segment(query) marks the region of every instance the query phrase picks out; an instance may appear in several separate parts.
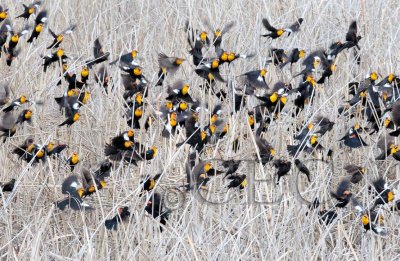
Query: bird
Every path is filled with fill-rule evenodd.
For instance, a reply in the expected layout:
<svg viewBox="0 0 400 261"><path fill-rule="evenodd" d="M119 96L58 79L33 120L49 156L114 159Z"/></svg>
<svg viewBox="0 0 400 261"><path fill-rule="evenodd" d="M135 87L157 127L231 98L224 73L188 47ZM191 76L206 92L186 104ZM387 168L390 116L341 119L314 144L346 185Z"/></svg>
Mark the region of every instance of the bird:
<svg viewBox="0 0 400 261"><path fill-rule="evenodd" d="M129 218L131 214L128 207L124 206L126 207L121 207L117 209L118 213L111 219L109 219L105 220L105 227L109 230L117 230L120 223L124 222L125 221Z"/></svg>
<svg viewBox="0 0 400 261"><path fill-rule="evenodd" d="M309 170L306 165L303 164L300 160L301 159L295 159L295 164L299 171L307 176L308 181L311 182L310 174L311 176L311 174Z"/></svg>
<svg viewBox="0 0 400 261"><path fill-rule="evenodd" d="M346 179L343 179L338 185L336 192L330 192L331 196L339 202L335 205L335 206L339 208L343 208L347 206L350 202L352 195L352 194L350 191L350 180Z"/></svg>
<svg viewBox="0 0 400 261"><path fill-rule="evenodd" d="M353 164L348 164L350 165L346 165L344 168L349 175L351 175L350 180L351 183L356 184L360 182L362 180L365 173L365 169L364 168Z"/></svg>
<svg viewBox="0 0 400 261"><path fill-rule="evenodd" d="M290 172L291 168L292 165L290 161L285 160L281 159L276 159L278 160L274 160L273 164L274 166L277 170L276 174L278 178L277 179L277 183L275 184L279 185L280 178L286 175Z"/></svg>
<svg viewBox="0 0 400 261"><path fill-rule="evenodd" d="M2 194L4 194L4 192L12 192L14 190L16 179L12 178L9 182L5 183L0 183L0 188L3 193ZM1 197L1 193L0 196Z"/></svg>
<svg viewBox="0 0 400 261"><path fill-rule="evenodd" d="M159 67L160 67L158 75L158 80L155 86L162 85L167 74L174 74L179 69L181 65L185 60L185 59L178 57L170 57L163 53L159 53L158 58Z"/></svg>
<svg viewBox="0 0 400 261"><path fill-rule="evenodd" d="M85 190L84 189L81 182L80 183L80 178L76 175L71 175L64 180L61 187L62 193L68 196L64 199L55 203L57 207L58 208L63 211L68 206L73 210L92 210L94 209L90 205L83 201L82 197Z"/></svg>
<svg viewBox="0 0 400 261"><path fill-rule="evenodd" d="M274 39L278 38L284 34L285 30L284 28L280 28L278 29L272 26L271 25L268 20L269 19L264 18L263 20L262 18L262 22L263 26L271 33L265 34L260 35L263 37L268 37L272 39Z"/></svg>
<svg viewBox="0 0 400 261"><path fill-rule="evenodd" d="M47 47L47 49L58 48L63 41L65 36L72 33L75 30L76 26L77 25L70 25L68 28L58 34L55 34L49 27L49 32L53 38L53 42Z"/></svg>
<svg viewBox="0 0 400 261"><path fill-rule="evenodd" d="M71 156L67 161L67 163L70 168L71 172L73 171L75 167L79 162L79 156L77 152L73 152Z"/></svg>
<svg viewBox="0 0 400 261"><path fill-rule="evenodd" d="M24 12L16 17L17 18L24 18L24 20L30 19L28 18L37 11L40 6L42 2L41 1L37 1L35 2L34 2L28 6L27 7L24 3L23 5L24 9Z"/></svg>
<svg viewBox="0 0 400 261"><path fill-rule="evenodd" d="M102 46L99 39L97 38L94 42L93 52L94 56L94 59L86 61L85 63L88 68L91 69L95 64L99 64L107 60L110 54L109 52L105 52L105 51Z"/></svg>
<svg viewBox="0 0 400 261"><path fill-rule="evenodd" d="M79 114L81 113L77 112L75 113L66 119L65 121L58 125L60 127L66 125L69 127L79 120L81 115Z"/></svg>
<svg viewBox="0 0 400 261"><path fill-rule="evenodd" d="M145 207L145 211L149 214L155 219L159 218L162 225L166 226L167 221L171 212L169 209L165 209L164 202L163 198L162 197L160 193L154 192L153 194L147 202L146 206ZM163 231L163 227L161 226L160 225L160 229L161 233Z"/></svg>
<svg viewBox="0 0 400 261"><path fill-rule="evenodd" d="M292 24L288 27L283 30L288 33L288 37L289 36L293 33L295 33L299 31L300 29L300 27L303 21L303 18L298 18L297 21Z"/></svg>
<svg viewBox="0 0 400 261"><path fill-rule="evenodd" d="M229 184L228 185L228 189L233 188L239 188L239 190L241 190L245 188L247 184L246 175L244 174L236 174L232 175L228 176L229 177L227 178L231 180Z"/></svg>
<svg viewBox="0 0 400 261"><path fill-rule="evenodd" d="M35 19L35 25L30 36L30 38L26 41L29 43L33 42L34 39L38 39L37 38L43 30L43 27L45 23L47 20L47 10L43 10L39 12Z"/></svg>

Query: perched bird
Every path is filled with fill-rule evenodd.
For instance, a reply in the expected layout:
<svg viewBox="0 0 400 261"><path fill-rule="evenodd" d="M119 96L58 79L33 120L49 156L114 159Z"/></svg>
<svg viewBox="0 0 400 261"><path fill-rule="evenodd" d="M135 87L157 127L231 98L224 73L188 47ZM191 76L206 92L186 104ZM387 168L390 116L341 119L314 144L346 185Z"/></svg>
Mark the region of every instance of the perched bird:
<svg viewBox="0 0 400 261"><path fill-rule="evenodd" d="M271 25L268 20L269 19L264 18L262 21L263 25L270 33L261 35L263 37L268 37L273 39L280 38L278 37L282 36L285 31L285 29L284 28L280 28L278 29L272 26Z"/></svg>
<svg viewBox="0 0 400 261"><path fill-rule="evenodd" d="M319 144L318 140L318 136L314 134L310 135L307 135L304 141L297 145L287 145L287 149L289 153L289 155L293 156L302 152L303 150L309 153L310 153L315 149L322 149L323 147Z"/></svg>
<svg viewBox="0 0 400 261"><path fill-rule="evenodd" d="M0 58L1 56L1 52L2 54L3 46L4 48L7 41L8 35L7 23L3 23L0 28ZM0 11L0 15L1 17L1 13ZM0 7L1 9L1 5Z"/></svg>
<svg viewBox="0 0 400 261"><path fill-rule="evenodd" d="M78 176L76 175L71 175L64 180L62 184L62 194L68 195L66 196L68 197L63 200L56 202L56 206L61 210L63 211L68 206L73 210L92 210L93 208L91 207L81 199L85 191L82 185Z"/></svg>
<svg viewBox="0 0 400 261"><path fill-rule="evenodd" d="M309 170L306 165L303 164L299 159L295 159L295 164L299 171L307 176L308 181L311 182L311 180L310 175L311 175Z"/></svg>
<svg viewBox="0 0 400 261"><path fill-rule="evenodd" d="M329 78L336 70L336 64L335 62L331 62L329 66L327 66L323 72L322 76L321 77L317 82L318 84L322 84L324 83L326 78L328 78L329 80Z"/></svg>
<svg viewBox="0 0 400 261"><path fill-rule="evenodd" d="M105 52L98 38L97 38L94 43L93 54L94 52L94 59L86 61L85 63L87 67L91 69L93 65L101 63L107 60L110 54L109 52Z"/></svg>
<svg viewBox="0 0 400 261"><path fill-rule="evenodd" d="M118 208L118 212L116 216L115 216L111 219L107 219L105 222L105 227L109 230L117 230L120 223L121 223L129 219L131 213L130 212L128 207L120 207L122 208Z"/></svg>
<svg viewBox="0 0 400 261"><path fill-rule="evenodd" d="M356 184L360 182L362 180L365 173L365 169L362 167L356 165L350 164L348 166L347 164L344 168L349 175L351 175L350 180L351 183Z"/></svg>
<svg viewBox="0 0 400 261"><path fill-rule="evenodd" d="M231 175L227 178L231 180L229 184L228 185L228 189L233 188L239 188L240 190L244 189L247 184L246 175L244 174L241 175L237 174L233 174L235 175Z"/></svg>
<svg viewBox="0 0 400 261"><path fill-rule="evenodd" d="M155 192L150 198L147 203L145 209L146 212L151 215L155 219L160 218L160 223L165 226L168 219L171 211L169 209L165 209L164 204L164 202L160 194ZM160 228L161 232L163 231L163 227L161 225Z"/></svg>
<svg viewBox="0 0 400 261"><path fill-rule="evenodd" d="M331 196L337 200L339 202L334 206L341 208L342 208L346 207L348 203L349 203L352 196L352 194L350 191L350 181L347 179L343 179L339 184L337 188L336 192L330 192Z"/></svg>
<svg viewBox="0 0 400 261"><path fill-rule="evenodd" d="M205 79L211 83L214 79L215 80L222 82L226 82L224 78L221 76L220 71L220 66L221 64L219 59L218 58L215 58L211 59L204 59L197 69L195 69L196 74Z"/></svg>
<svg viewBox="0 0 400 261"><path fill-rule="evenodd" d="M394 192L390 190L388 185L384 180L382 177L380 177L374 181L373 182L373 189L370 189L376 197L376 199L374 203L374 207L381 205L387 204L393 201L394 199Z"/></svg>
<svg viewBox="0 0 400 261"><path fill-rule="evenodd" d="M316 124L318 124L319 128L316 132L322 136L326 133L332 130L335 123L330 121L327 117L319 116L318 116L315 121Z"/></svg>
<svg viewBox="0 0 400 261"><path fill-rule="evenodd" d="M359 148L365 146L369 146L365 142L361 137L357 131L354 127L351 127L348 131L346 135L342 138L341 137L340 141L344 141L344 144L349 147L352 148Z"/></svg>
<svg viewBox="0 0 400 261"><path fill-rule="evenodd" d="M153 189L155 186L156 181L161 177L161 173L158 174L153 177L149 177L142 182L142 187L143 185L142 191L149 191L153 190Z"/></svg>
<svg viewBox="0 0 400 261"><path fill-rule="evenodd" d="M35 25L33 29L30 38L26 41L29 43L33 42L34 39L37 39L38 35L39 36L43 29L44 24L47 20L47 11L45 10L43 10L39 12L35 19Z"/></svg>
<svg viewBox="0 0 400 261"><path fill-rule="evenodd" d="M71 172L73 171L75 167L79 162L79 156L77 152L73 152L71 156L67 161L67 163L71 170Z"/></svg>
<svg viewBox="0 0 400 261"><path fill-rule="evenodd" d="M0 188L3 193L6 192L12 192L15 186L16 179L12 178L9 182L5 183L0 183ZM0 196L1 198L1 193Z"/></svg>
<svg viewBox="0 0 400 261"><path fill-rule="evenodd" d="M63 41L65 36L72 33L75 30L76 26L77 25L72 25L60 33L59 34L55 34L49 27L49 31L53 38L53 40L52 44L47 47L47 49L56 48L58 48Z"/></svg>
<svg viewBox="0 0 400 261"><path fill-rule="evenodd" d="M22 111L18 117L16 122L17 124L21 124L25 122L31 123L32 117L32 110L28 109L26 109Z"/></svg>
<svg viewBox="0 0 400 261"><path fill-rule="evenodd" d="M39 9L42 2L41 1L37 1L27 6L24 4L23 3L24 11L24 12L15 18L23 18L27 20L33 14Z"/></svg>
<svg viewBox="0 0 400 261"><path fill-rule="evenodd" d="M276 174L278 178L277 179L277 183L275 184L279 185L280 178L286 175L290 172L291 168L291 163L292 162L281 159L278 159L273 162L274 167L277 169L277 173Z"/></svg>
<svg viewBox="0 0 400 261"><path fill-rule="evenodd" d="M275 155L275 149L265 140L258 136L255 137L256 141L256 144L259 151L259 154L261 159L261 163L264 165L273 159Z"/></svg>
<svg viewBox="0 0 400 261"><path fill-rule="evenodd" d="M182 100L191 103L193 102L193 100L190 95L189 92L189 85L183 81L179 80L180 81L176 81L172 86L168 86L167 92L168 96L165 98L168 100L174 101L177 100Z"/></svg>

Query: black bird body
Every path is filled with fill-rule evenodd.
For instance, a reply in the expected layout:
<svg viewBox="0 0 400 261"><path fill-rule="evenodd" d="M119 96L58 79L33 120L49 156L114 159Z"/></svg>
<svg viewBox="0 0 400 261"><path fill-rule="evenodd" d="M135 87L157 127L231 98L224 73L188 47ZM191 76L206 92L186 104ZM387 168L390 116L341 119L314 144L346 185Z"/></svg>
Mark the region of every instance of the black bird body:
<svg viewBox="0 0 400 261"><path fill-rule="evenodd" d="M278 178L277 179L277 183L278 185L281 178L286 175L290 172L291 168L291 162L289 161L284 160L280 159L276 159L273 164L276 169L277 169L277 173L276 174Z"/></svg>
<svg viewBox="0 0 400 261"><path fill-rule="evenodd" d="M122 208L118 208L118 214L111 219L106 220L105 223L105 227L109 230L117 230L120 223L124 222L125 221L129 218L131 214L128 207L124 207Z"/></svg>
<svg viewBox="0 0 400 261"><path fill-rule="evenodd" d="M352 195L352 194L350 191L350 181L347 179L345 179L341 181L338 186L336 192L330 192L331 196L337 200L338 202L336 205L336 207L341 208L343 208L347 206L351 199Z"/></svg>
<svg viewBox="0 0 400 261"><path fill-rule="evenodd" d="M302 163L299 159L295 159L295 164L299 171L307 176L308 181L311 182L311 178L310 177L311 174L309 170L306 165Z"/></svg>

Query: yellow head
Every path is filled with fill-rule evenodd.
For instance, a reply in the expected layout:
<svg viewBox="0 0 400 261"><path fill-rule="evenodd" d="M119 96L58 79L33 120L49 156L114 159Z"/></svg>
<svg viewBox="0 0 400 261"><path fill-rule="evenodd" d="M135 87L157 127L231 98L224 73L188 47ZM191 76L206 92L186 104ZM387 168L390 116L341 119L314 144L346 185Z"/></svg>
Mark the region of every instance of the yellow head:
<svg viewBox="0 0 400 261"><path fill-rule="evenodd" d="M100 183L100 188L104 188L106 185L106 181L105 180L101 180Z"/></svg>
<svg viewBox="0 0 400 261"><path fill-rule="evenodd" d="M64 38L65 37L61 34L56 37L57 42L62 42Z"/></svg>
<svg viewBox="0 0 400 261"><path fill-rule="evenodd" d="M77 189L78 196L79 195L82 199L83 194L84 196L85 190L82 188L81 188Z"/></svg>
<svg viewBox="0 0 400 261"><path fill-rule="evenodd" d="M157 147L155 146L152 147L153 154L153 158L155 158L157 154Z"/></svg>
<svg viewBox="0 0 400 261"><path fill-rule="evenodd" d="M64 54L64 52L62 48L59 48L56 53L57 57L59 57L59 58L63 56Z"/></svg>
<svg viewBox="0 0 400 261"><path fill-rule="evenodd" d="M89 99L90 99L91 95L91 93L86 91L85 90L84 95L82 101L83 104L86 104Z"/></svg>
<svg viewBox="0 0 400 261"><path fill-rule="evenodd" d="M333 72L335 72L337 67L336 68L336 64L334 62L332 65L331 63L330 70Z"/></svg>
<svg viewBox="0 0 400 261"><path fill-rule="evenodd" d="M272 147L269 149L271 156L275 156L275 149Z"/></svg>
<svg viewBox="0 0 400 261"><path fill-rule="evenodd" d="M138 92L136 95L135 99L136 103L141 104L142 104L143 100L143 96L141 92Z"/></svg>
<svg viewBox="0 0 400 261"><path fill-rule="evenodd" d="M138 53L137 50L135 50L135 49L131 51L131 55L134 60L136 58Z"/></svg>
<svg viewBox="0 0 400 261"><path fill-rule="evenodd" d="M306 55L306 51L304 50L300 50L299 53L299 57L302 58Z"/></svg>
<svg viewBox="0 0 400 261"><path fill-rule="evenodd" d="M214 78L214 76L210 73L208 73L207 77L209 81L212 81Z"/></svg>
<svg viewBox="0 0 400 261"><path fill-rule="evenodd" d="M200 37L201 41L205 42L207 38L207 33L204 31L203 30L200 34Z"/></svg>
<svg viewBox="0 0 400 261"><path fill-rule="evenodd" d="M216 125L215 124L211 124L209 128L211 132L211 134L214 134L216 131Z"/></svg>
<svg viewBox="0 0 400 261"><path fill-rule="evenodd" d="M236 56L237 55L233 52L229 53L228 57L228 61L231 62L234 60L235 60Z"/></svg>
<svg viewBox="0 0 400 261"><path fill-rule="evenodd" d="M73 152L72 156L71 157L71 163L73 164L77 164L79 161L79 156L77 152Z"/></svg>
<svg viewBox="0 0 400 261"><path fill-rule="evenodd" d="M275 92L269 97L271 98L269 98L272 103L275 103L277 101L278 97L278 94L279 93Z"/></svg>
<svg viewBox="0 0 400 261"><path fill-rule="evenodd" d="M280 29L278 30L277 31L277 35L280 36L286 31L284 29Z"/></svg>
<svg viewBox="0 0 400 261"><path fill-rule="evenodd" d="M207 174L209 172L212 167L212 164L209 162L207 162L204 166L204 170Z"/></svg>
<svg viewBox="0 0 400 261"><path fill-rule="evenodd" d="M228 59L228 54L225 50L220 57L221 60L223 61L227 61Z"/></svg>
<svg viewBox="0 0 400 261"><path fill-rule="evenodd" d="M311 145L315 145L317 142L317 136L316 135L312 135L310 139L310 141Z"/></svg>
<svg viewBox="0 0 400 261"><path fill-rule="evenodd" d="M35 145L33 144L29 144L27 148L26 149L27 152L31 153L35 147Z"/></svg>
<svg viewBox="0 0 400 261"><path fill-rule="evenodd" d="M364 226L369 224L369 218L367 214L364 214L362 217L362 223Z"/></svg>
<svg viewBox="0 0 400 261"><path fill-rule="evenodd" d="M373 81L377 80L378 76L378 73L375 71L370 74L370 79Z"/></svg>
<svg viewBox="0 0 400 261"><path fill-rule="evenodd" d="M182 88L181 92L184 96L185 95L188 93L189 89L189 85L187 84L185 84Z"/></svg>
<svg viewBox="0 0 400 261"><path fill-rule="evenodd" d="M388 194L388 202L389 202L393 201L394 197L394 195L393 191L389 191Z"/></svg>
<svg viewBox="0 0 400 261"><path fill-rule="evenodd" d="M24 96L21 96L19 101L22 105L23 104L27 102L27 100L26 96L22 95Z"/></svg>
<svg viewBox="0 0 400 261"><path fill-rule="evenodd" d="M19 39L19 35L17 34L16 34L11 37L11 41L14 43L18 43Z"/></svg>
<svg viewBox="0 0 400 261"><path fill-rule="evenodd" d="M222 34L221 30L219 29L218 28L215 32L215 36L218 37L220 37Z"/></svg>
<svg viewBox="0 0 400 261"><path fill-rule="evenodd" d="M248 120L249 125L252 126L254 125L255 121L254 120L254 116L253 115L249 115Z"/></svg>
<svg viewBox="0 0 400 261"><path fill-rule="evenodd" d="M211 64L211 68L214 69L218 68L219 64L219 62L216 58L215 60L213 60Z"/></svg>
<svg viewBox="0 0 400 261"><path fill-rule="evenodd" d="M51 143L50 141L46 147L48 151L52 151L54 149L55 143L51 141Z"/></svg>
<svg viewBox="0 0 400 261"><path fill-rule="evenodd" d="M133 74L136 76L140 76L142 74L142 70L139 68L137 67L133 69Z"/></svg>
<svg viewBox="0 0 400 261"><path fill-rule="evenodd" d="M32 115L32 111L31 110L27 110L24 115L24 118L27 120L31 119Z"/></svg>
<svg viewBox="0 0 400 261"><path fill-rule="evenodd" d="M173 108L173 103L171 101L167 101L166 106L166 107L168 110L172 110Z"/></svg>
<svg viewBox="0 0 400 261"><path fill-rule="evenodd" d="M135 117L141 117L143 113L141 108L136 108L134 112Z"/></svg>
<svg viewBox="0 0 400 261"><path fill-rule="evenodd" d="M223 129L223 132L226 133L229 131L230 125L228 122L227 125L226 123Z"/></svg>
<svg viewBox="0 0 400 261"><path fill-rule="evenodd" d="M2 19L2 20L6 19L8 15L6 11L2 11L4 12L0 12L0 19Z"/></svg>
<svg viewBox="0 0 400 261"><path fill-rule="evenodd" d="M85 78L87 78L89 74L89 71L87 67L86 66L82 68L81 72L81 76Z"/></svg>
<svg viewBox="0 0 400 261"><path fill-rule="evenodd" d="M124 143L124 147L127 149L132 147L133 146L133 142L131 141L125 141Z"/></svg>
<svg viewBox="0 0 400 261"><path fill-rule="evenodd" d="M36 155L37 157L38 158L42 158L44 156L44 152L42 149L38 151Z"/></svg>
<svg viewBox="0 0 400 261"><path fill-rule="evenodd" d="M387 127L388 127L391 121L390 117L386 117L384 121L384 126Z"/></svg>
<svg viewBox="0 0 400 261"><path fill-rule="evenodd" d="M68 64L67 63L63 63L62 66L64 72L66 72L68 69Z"/></svg>
<svg viewBox="0 0 400 261"><path fill-rule="evenodd" d="M183 59L182 58L178 58L175 60L175 64L179 66L180 65L183 63Z"/></svg>
<svg viewBox="0 0 400 261"><path fill-rule="evenodd" d="M78 121L80 117L80 113L78 112L73 115L73 120L74 122Z"/></svg>
<svg viewBox="0 0 400 261"><path fill-rule="evenodd" d="M392 83L393 79L394 81L395 75L392 73L390 73L388 77L388 82L391 83Z"/></svg>
<svg viewBox="0 0 400 261"><path fill-rule="evenodd" d="M267 71L266 69L261 69L260 72L260 76L264 77Z"/></svg>
<svg viewBox="0 0 400 261"><path fill-rule="evenodd" d="M127 132L127 136L130 138L134 137L134 130L128 130Z"/></svg>
<svg viewBox="0 0 400 261"><path fill-rule="evenodd" d="M179 105L180 110L185 111L187 110L188 106L188 104L186 102L182 101Z"/></svg>
<svg viewBox="0 0 400 261"><path fill-rule="evenodd" d="M201 141L204 141L205 140L207 136L207 132L205 131L201 131L200 135Z"/></svg>
<svg viewBox="0 0 400 261"><path fill-rule="evenodd" d="M34 7L30 7L32 8L29 8L28 12L29 14L33 14L35 12L35 8Z"/></svg>
<svg viewBox="0 0 400 261"><path fill-rule="evenodd" d="M286 104L287 100L287 96L282 96L280 99L280 101L284 104Z"/></svg>
<svg viewBox="0 0 400 261"><path fill-rule="evenodd" d="M39 24L35 27L35 31L39 33L43 30L43 24Z"/></svg>

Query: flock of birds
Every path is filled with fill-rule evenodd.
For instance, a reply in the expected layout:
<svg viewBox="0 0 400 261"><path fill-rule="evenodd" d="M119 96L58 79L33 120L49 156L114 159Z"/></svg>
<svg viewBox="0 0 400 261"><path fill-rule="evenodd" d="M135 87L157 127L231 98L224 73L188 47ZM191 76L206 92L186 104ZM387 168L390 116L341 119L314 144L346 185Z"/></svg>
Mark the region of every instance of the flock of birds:
<svg viewBox="0 0 400 261"><path fill-rule="evenodd" d="M158 55L159 68L157 81L151 82L144 75L145 69L139 63L137 49L121 55L115 61L110 61L110 53L104 50L99 39L94 40L93 58L81 62L83 68L78 75L69 66L70 59L62 47L64 39L77 28L73 24L60 33L47 28L53 40L48 46L49 54L43 57L43 73L58 69L61 73L58 85L65 90L64 96L54 98L66 120L59 123L59 128L73 128L80 118L80 110L91 100L90 79L96 80L94 86L101 87L107 95L114 84L109 72L110 66L118 66L125 91L123 95L125 107L126 131L112 138L104 149L104 159L96 170L81 169L81 174L71 174L62 182L61 191L66 197L55 203L60 210L71 209L77 211L94 209L84 200L105 187L116 163L137 165L139 161L150 161L157 157L157 146L148 147L140 143L135 137L136 130L151 132L155 125L162 126L161 136L165 139L175 139L178 133L185 133L186 138L175 145L190 147L186 165L187 183L181 189L194 191L207 189L208 182L215 176L223 174L229 180L228 189L246 190L248 176L240 170L241 160L223 160L221 166L214 166L210 160L200 160L206 148L226 139L230 131L229 118L242 111L247 113L247 125L251 128L257 146L255 159L262 165L271 164L276 168L277 183L292 170L292 164L311 181L312 173L300 159L300 155L322 152L327 159L339 151L326 150L319 142L322 136L327 135L333 128L335 123L326 116L321 115L304 120L304 126L294 138L298 143L286 147L291 159L278 158L272 145L263 138L269 127L282 117L301 118L307 107L312 106L318 97L318 86L323 86L335 72L337 57L344 52L354 50L354 62L360 64L360 46L356 20L351 23L344 42L336 41L326 50L320 49L311 51L295 48L289 51L283 49L273 48L265 65L274 66L282 70L301 62L303 70L293 75L297 86L281 81L275 82L271 88L266 80L267 69L263 68L248 71L231 80L224 79L222 72L238 59L251 59L255 54L241 54L223 49L223 38L236 24L231 22L221 29L214 30L210 23L204 22L212 32L197 30L187 21L185 28L192 61L162 53ZM337 109L342 119L356 119L363 122L354 124L339 141L352 150L369 145L362 138L361 134L382 137L376 144L382 150L375 160L382 161L390 157L400 162L400 146L395 143L395 137L400 134L400 105L398 88L400 78L391 73L378 82L378 72L368 72L366 78L348 84L348 93L352 98ZM336 208L346 208L351 203L358 212L361 223L365 229L380 235L386 235L387 231L381 226L383 219L379 209L387 207L394 211L400 210L400 201L396 199L392 186L386 183L384 177L376 178L368 188L372 204L364 207L357 199L354 184L363 182L367 169L363 166L348 164L345 169L349 175L340 182L336 191L329 193L337 203L330 209L322 209L317 197L309 207L315 210L321 223L330 224L338 217ZM42 40L47 21L48 12L40 7L42 2L38 1L28 6L23 5L24 11L15 19L24 19L24 25L20 31L15 30L9 17L8 9L0 6L0 49L8 67L19 56L24 36L31 34L27 42L34 45ZM10 99L10 88L6 83L0 86L0 132L5 146L12 146L8 141L26 124L34 117L32 106L41 106L24 95ZM73 173L80 160L77 152L65 157L65 150L69 145L52 141L43 145L35 143L34 139L30 138L11 150L21 160L31 165L42 164L49 160L64 161ZM161 230L167 223L171 210L166 208L161 194L155 191L157 183L165 172L143 179L141 198L144 194L149 198L144 210L159 221ZM193 63L196 74L204 80L200 88L210 94L208 98L218 104L211 108L204 101L192 97L187 79L174 79L172 84L168 84L185 61ZM304 19L300 18L288 27L275 27L266 19L261 20L267 33L260 36L273 40L282 37L287 37L300 31ZM156 113L145 116L146 107L153 104L147 97L155 86L160 86L166 91L165 100ZM117 229L122 222L130 217L129 207L118 207L118 213L111 219L105 221L106 229ZM1 196L15 189L16 178L1 185ZM248 137L237 137L232 144L233 151L240 150L239 140ZM283 111L289 102L293 102L293 109L290 113ZM251 99L258 104L249 110L247 102ZM29 22L33 16L33 25Z"/></svg>

